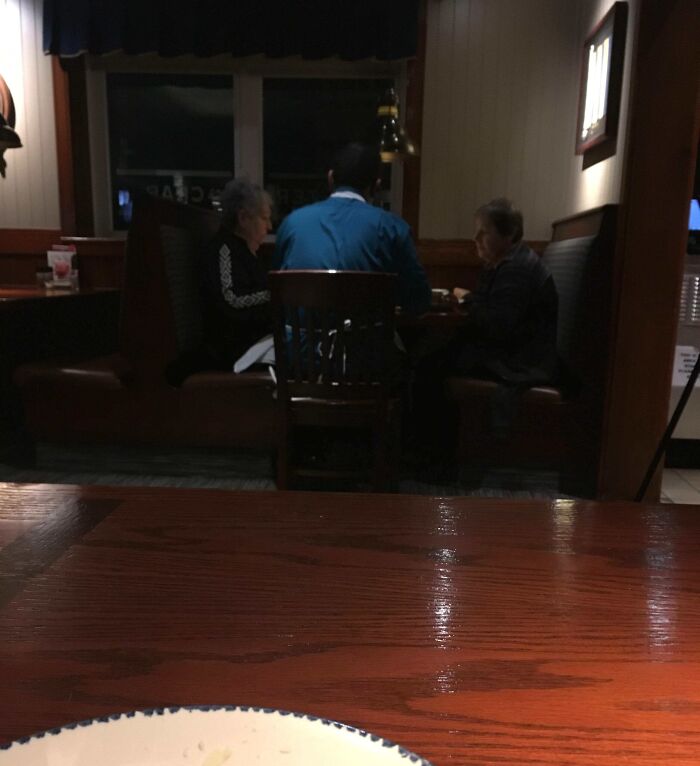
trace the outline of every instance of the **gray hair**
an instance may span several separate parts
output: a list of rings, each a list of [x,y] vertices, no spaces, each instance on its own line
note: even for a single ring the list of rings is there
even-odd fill
[[[238,213],[244,210],[253,215],[260,213],[266,201],[271,206],[271,199],[269,194],[257,184],[243,177],[230,180],[224,188],[218,200],[222,212],[223,222],[226,226],[234,227],[238,224]]]
[[[519,242],[523,236],[523,229],[524,225],[522,212],[514,206],[513,202],[505,198],[496,198],[478,208],[475,214],[478,217],[483,217],[490,221],[501,236],[507,237],[511,237],[513,243]]]

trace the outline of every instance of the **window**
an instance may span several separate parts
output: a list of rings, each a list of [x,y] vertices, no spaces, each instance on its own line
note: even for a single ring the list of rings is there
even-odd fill
[[[263,84],[263,126],[264,184],[275,200],[277,217],[281,218],[295,208],[327,197],[327,170],[335,152],[348,142],[354,140],[373,140],[377,106],[384,91],[393,85],[393,81],[385,79],[355,79],[265,78]],[[389,194],[389,174],[384,180],[385,194]]]
[[[137,74],[108,74],[107,87],[112,214],[114,228],[118,230],[129,228],[133,195],[142,191],[192,204],[211,207],[212,202],[234,171],[234,127],[232,77],[211,75]]]
[[[212,206],[221,188],[232,176],[243,174],[268,188],[274,198],[276,222],[292,209],[327,196],[326,172],[333,153],[347,141],[367,139],[375,124],[377,103],[383,91],[403,77],[404,65],[394,62],[297,61],[260,59],[240,61],[224,58],[203,61],[181,57],[170,60],[147,56],[131,57],[118,55],[88,59],[87,82],[94,219],[96,236],[111,236],[128,228],[134,194],[144,191],[198,205]],[[401,170],[384,168],[382,204],[400,213]]]

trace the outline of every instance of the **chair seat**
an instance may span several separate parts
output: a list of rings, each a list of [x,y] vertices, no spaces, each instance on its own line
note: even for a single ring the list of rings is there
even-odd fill
[[[494,381],[460,377],[450,377],[446,383],[448,397],[457,401],[466,398],[480,399],[484,400],[493,396],[500,384]],[[562,393],[559,389],[552,386],[536,386],[523,391],[519,402],[523,406],[534,405],[553,406],[561,404],[564,400]]]
[[[339,426],[351,428],[367,428],[373,426],[379,412],[377,400],[322,400],[310,398],[291,399],[288,410],[289,416],[297,425],[312,426],[322,422],[328,425]],[[391,399],[387,401],[385,417],[391,418],[399,406],[399,399]]]

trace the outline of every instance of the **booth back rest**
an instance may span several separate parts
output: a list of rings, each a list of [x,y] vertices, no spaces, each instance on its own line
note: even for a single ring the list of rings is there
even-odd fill
[[[612,320],[612,288],[618,205],[607,205],[553,223],[553,237],[543,256],[553,275],[559,295],[558,349],[571,385],[586,399],[595,400],[595,407],[601,414],[609,356],[609,343]]]
[[[553,223],[553,240],[544,255],[553,274],[560,297],[558,344],[565,368],[564,394],[568,399],[563,435],[571,455],[576,455],[577,476],[589,488],[588,493],[596,494],[598,484],[597,471],[599,466],[605,400],[609,373],[611,336],[613,320],[613,271],[617,232],[618,205],[608,205]]]
[[[584,306],[587,278],[590,267],[590,254],[595,236],[587,236],[568,240],[553,242],[548,245],[542,257],[553,278],[558,295],[557,348],[559,356],[570,375],[576,375],[576,371],[579,366],[580,357],[579,348],[582,338],[579,319]]]
[[[202,345],[204,337],[202,299],[200,287],[200,254],[203,247],[196,240],[194,233],[187,229],[168,225],[161,225],[161,231],[168,289],[174,326],[177,353],[182,354],[199,349]]]
[[[220,216],[215,212],[144,194],[136,200],[133,219],[127,240],[124,284],[120,325],[120,351],[130,360],[137,381],[162,383],[167,365],[175,359],[181,351],[190,349],[201,337],[201,307],[199,302],[197,264],[206,242],[213,237],[219,227]]]

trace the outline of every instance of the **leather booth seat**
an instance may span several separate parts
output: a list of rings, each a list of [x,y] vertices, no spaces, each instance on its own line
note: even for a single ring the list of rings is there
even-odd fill
[[[195,356],[202,341],[202,323],[198,292],[198,263],[205,244],[219,226],[218,214],[151,196],[138,200],[126,247],[125,282],[121,302],[119,353],[72,363],[34,363],[21,366],[14,375],[22,396],[27,430],[35,440],[68,443],[156,444],[190,446],[275,447],[274,383],[266,370],[250,370],[241,374],[205,369],[182,375],[174,386],[170,372],[178,362]]]

